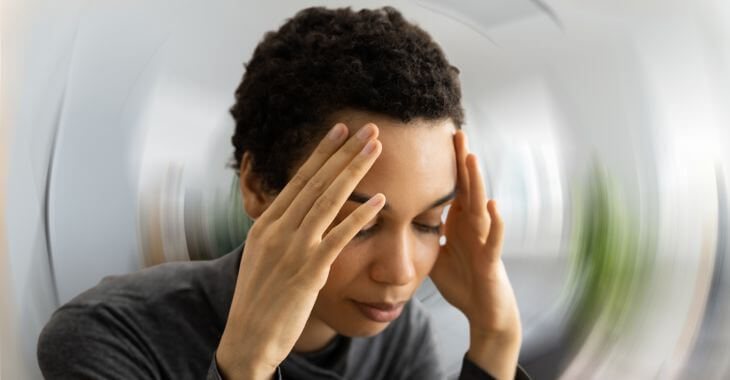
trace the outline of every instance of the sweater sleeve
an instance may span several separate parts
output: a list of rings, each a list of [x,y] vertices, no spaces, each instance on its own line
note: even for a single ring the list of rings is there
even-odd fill
[[[214,350],[212,360],[205,380],[223,380],[218,369],[217,365],[216,356]],[[280,366],[277,366],[276,373],[271,380],[282,380],[282,378]]]
[[[222,380],[222,376],[221,376],[217,366],[217,363],[215,357],[215,353],[214,351],[210,366],[209,368],[206,376],[206,380]]]
[[[469,359],[465,353],[462,363],[462,368],[458,380],[495,380],[495,378],[488,373]],[[518,364],[514,379],[517,380],[531,380],[531,379],[525,370]]]

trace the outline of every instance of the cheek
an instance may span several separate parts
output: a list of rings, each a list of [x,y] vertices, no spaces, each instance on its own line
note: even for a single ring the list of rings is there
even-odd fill
[[[418,244],[417,253],[414,260],[414,264],[418,274],[421,279],[428,275],[435,264],[436,260],[437,260],[440,248],[438,236],[433,238],[429,238]]]
[[[367,256],[359,249],[353,248],[348,245],[340,252],[330,268],[330,272],[326,283],[320,293],[325,293],[330,295],[343,294],[345,290],[349,288],[349,285],[365,271],[367,263],[363,259]]]

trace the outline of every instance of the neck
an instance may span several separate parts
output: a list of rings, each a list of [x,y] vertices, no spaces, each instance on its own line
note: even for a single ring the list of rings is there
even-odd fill
[[[300,337],[295,344],[293,351],[296,352],[311,352],[319,350],[325,347],[337,334],[337,332],[318,319],[312,316],[310,316]]]

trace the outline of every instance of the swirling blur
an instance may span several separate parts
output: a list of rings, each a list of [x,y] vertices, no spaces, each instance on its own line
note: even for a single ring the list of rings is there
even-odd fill
[[[730,231],[728,194],[730,159],[730,3],[719,0],[683,1],[467,0],[453,3],[402,0],[390,3],[433,35],[461,74],[470,147],[480,156],[489,196],[498,200],[507,228],[503,258],[519,302],[524,333],[520,362],[537,379],[730,378]],[[242,243],[252,222],[243,211],[237,176],[230,167],[233,122],[227,112],[246,61],[263,34],[313,1],[283,1],[273,6],[228,0],[202,2],[169,0],[112,2],[67,1],[63,5],[45,0],[19,2],[2,3],[2,114],[1,173],[7,172],[0,194],[3,227],[0,255],[0,372],[3,378],[40,378],[35,359],[35,338],[53,310],[107,275],[128,272],[167,261],[211,259],[228,252]],[[429,279],[416,293],[433,314],[444,362],[451,374],[457,374],[469,340],[466,319],[442,299]],[[373,7],[386,5],[374,0],[350,4],[339,1],[329,6]]]

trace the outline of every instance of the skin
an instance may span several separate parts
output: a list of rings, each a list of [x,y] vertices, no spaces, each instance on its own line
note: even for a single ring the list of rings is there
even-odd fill
[[[312,351],[322,347],[338,332],[347,336],[372,336],[386,328],[388,323],[375,322],[364,317],[351,300],[362,302],[408,301],[434,266],[439,250],[439,233],[428,231],[425,227],[439,227],[444,208],[451,202],[443,199],[453,193],[456,183],[456,168],[452,137],[456,129],[450,121],[432,122],[417,120],[406,126],[397,121],[380,116],[361,112],[350,112],[340,117],[353,133],[367,123],[375,123],[380,131],[379,139],[383,145],[383,151],[373,166],[356,187],[354,192],[368,197],[379,192],[385,195],[387,204],[377,217],[367,223],[363,230],[369,230],[368,234],[355,238],[346,245],[333,264],[327,283],[320,292],[312,314],[300,339],[295,347],[295,351]],[[337,224],[361,203],[349,199],[332,224]],[[430,207],[437,200],[445,200],[441,205]]]
[[[409,300],[426,276],[430,275],[443,297],[466,315],[470,326],[470,359],[497,378],[513,378],[521,340],[521,330],[516,302],[500,257],[504,227],[493,200],[488,203],[475,156],[467,153],[465,136],[449,119],[436,121],[414,120],[407,124],[379,115],[349,109],[334,116],[347,126],[348,137],[368,128],[378,131],[370,138],[378,142],[377,157],[346,181],[348,185],[332,191],[341,200],[329,214],[310,218],[307,224],[299,217],[294,225],[319,224],[319,230],[306,232],[303,240],[319,242],[348,225],[348,231],[314,271],[316,280],[303,280],[287,289],[271,283],[271,294],[291,294],[290,306],[272,304],[265,285],[256,282],[256,293],[251,278],[261,273],[279,273],[287,267],[273,268],[273,258],[266,264],[255,252],[268,248],[261,241],[282,240],[273,252],[292,251],[291,256],[306,256],[299,245],[283,241],[292,239],[290,235],[269,233],[266,239],[260,230],[274,231],[289,216],[286,209],[299,207],[309,216],[318,195],[311,195],[309,201],[298,204],[295,193],[306,193],[307,181],[295,181],[299,186],[293,189],[289,185],[276,196],[261,191],[260,183],[250,169],[250,156],[244,155],[241,171],[241,188],[246,211],[261,228],[249,236],[245,249],[254,246],[249,253],[245,251],[227,325],[217,352],[218,365],[226,378],[270,378],[275,368],[290,351],[307,352],[322,348],[338,333],[348,336],[372,336],[385,329],[389,323],[372,321],[361,314],[353,302],[396,302]],[[309,167],[310,177],[323,165],[323,158],[314,164],[310,157],[298,166],[297,173]],[[367,208],[361,203],[379,193],[384,195],[386,205]],[[288,312],[296,316],[280,323],[287,329],[275,331],[272,320]],[[246,308],[246,304],[255,304],[259,313],[263,309],[272,313],[261,317]],[[444,226],[439,227],[444,209],[452,204]],[[328,174],[331,180],[346,171],[342,166]],[[447,244],[440,247],[439,236],[446,235]],[[278,219],[270,217],[271,209],[277,210]],[[304,245],[319,250],[315,244]],[[306,290],[292,293],[293,288]],[[353,144],[354,137],[344,144]]]

